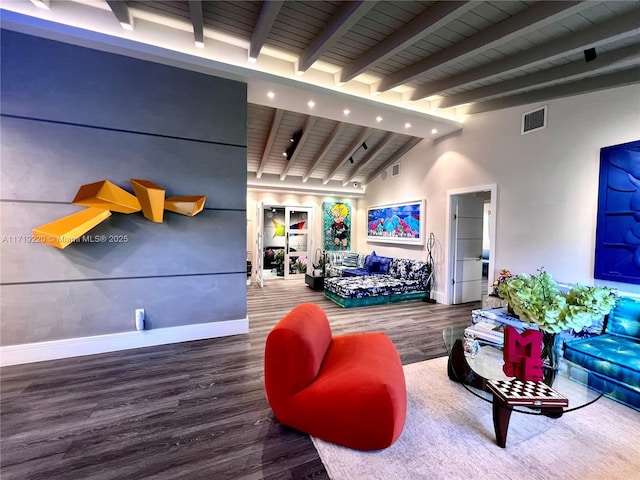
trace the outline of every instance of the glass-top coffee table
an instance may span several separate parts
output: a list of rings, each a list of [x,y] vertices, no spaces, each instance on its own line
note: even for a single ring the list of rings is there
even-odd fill
[[[503,352],[501,347],[479,341],[480,349],[474,356],[464,351],[464,335],[465,327],[446,327],[443,331],[443,339],[449,356],[448,365],[448,375],[451,380],[461,383],[468,391],[493,405],[493,420],[497,444],[501,447],[505,448],[509,421],[512,412],[534,415],[542,415],[552,418],[559,418],[564,414],[584,407],[598,400],[603,395],[587,386],[588,371],[578,365],[560,357],[557,370],[550,371],[545,367],[545,383],[561,395],[568,399],[568,406],[549,405],[521,406],[509,405],[489,389],[488,382],[509,379],[502,371],[503,361]]]

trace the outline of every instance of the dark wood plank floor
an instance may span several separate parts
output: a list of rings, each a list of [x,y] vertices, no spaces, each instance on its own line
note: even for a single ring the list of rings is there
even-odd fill
[[[308,301],[322,305],[328,313],[334,334],[368,331],[384,331],[392,338],[405,365],[445,354],[440,332],[444,326],[469,324],[471,310],[480,306],[479,302],[457,306],[448,306],[418,302],[350,309],[342,309],[299,281],[271,280],[262,290],[255,286],[248,287],[249,334],[9,367],[0,370],[1,424],[0,476],[3,480],[18,479],[214,479],[327,479],[327,474],[308,436],[283,426],[274,419],[264,395],[262,365],[265,338],[272,327],[292,306]]]

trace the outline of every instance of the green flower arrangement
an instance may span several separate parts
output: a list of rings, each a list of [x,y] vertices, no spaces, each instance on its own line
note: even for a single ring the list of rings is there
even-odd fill
[[[605,287],[591,287],[578,284],[565,293],[561,292],[551,275],[540,268],[537,274],[532,275],[522,274],[508,278],[498,285],[499,295],[508,302],[515,312],[523,321],[536,324],[544,332],[556,334],[562,331],[572,329],[577,332],[588,326],[591,326],[592,322],[609,313],[616,303],[616,298],[612,289]]]

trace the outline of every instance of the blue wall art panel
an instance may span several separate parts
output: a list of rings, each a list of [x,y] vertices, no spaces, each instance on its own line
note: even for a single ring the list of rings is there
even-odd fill
[[[594,277],[600,279],[626,283],[640,284],[640,140],[624,144],[601,148],[597,228]]]

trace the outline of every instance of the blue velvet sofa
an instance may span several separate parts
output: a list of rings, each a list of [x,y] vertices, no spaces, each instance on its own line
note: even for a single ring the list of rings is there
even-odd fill
[[[412,300],[420,300],[425,297],[427,284],[430,274],[429,266],[426,262],[406,259],[390,259],[387,270],[385,274],[378,270],[366,275],[348,275],[340,277],[325,278],[324,285],[324,293],[327,298],[344,307],[354,307],[389,303]]]
[[[567,341],[564,347],[565,358],[586,368],[589,372],[588,382],[591,387],[618,401],[640,411],[640,300],[621,296],[605,322],[603,333],[595,336]]]

